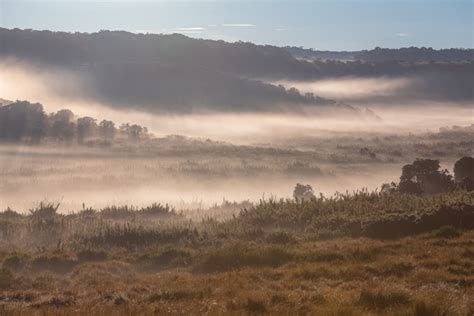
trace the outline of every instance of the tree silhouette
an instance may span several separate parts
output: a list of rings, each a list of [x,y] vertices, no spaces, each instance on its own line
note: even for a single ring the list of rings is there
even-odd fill
[[[55,113],[50,116],[51,124],[51,135],[55,138],[59,140],[69,142],[74,138],[75,130],[74,115],[72,111],[66,109],[62,109]]]
[[[105,140],[109,141],[114,139],[116,130],[115,131],[115,126],[114,122],[106,120],[102,120],[99,124],[99,133],[101,136],[103,140]]]
[[[84,139],[93,135],[97,129],[96,119],[89,117],[82,117],[77,120],[77,139],[78,143],[82,144],[84,141]]]
[[[310,200],[314,198],[315,198],[314,192],[312,186],[308,184],[306,185],[302,185],[304,184],[297,183],[294,189],[293,194],[294,198],[297,200],[301,201]]]
[[[0,141],[9,142],[39,143],[44,138],[71,143],[75,136],[79,144],[83,144],[86,139],[100,136],[103,140],[110,141],[114,140],[117,130],[113,121],[102,120],[98,126],[96,119],[88,116],[84,117],[76,118],[73,112],[67,109],[63,109],[48,115],[44,112],[42,104],[36,103],[31,103],[27,101],[17,101],[4,105],[0,105]],[[126,123],[120,126],[120,131],[124,137],[137,142],[148,135],[148,128],[139,125]]]
[[[399,185],[399,191],[405,193],[410,193],[419,194],[423,193],[432,194],[448,191],[454,188],[454,183],[451,176],[447,170],[440,170],[440,165],[438,160],[424,159],[416,159],[412,164],[408,164],[403,167]]]
[[[457,161],[454,166],[454,177],[456,182],[463,188],[470,191],[474,190],[474,157],[463,157]]]

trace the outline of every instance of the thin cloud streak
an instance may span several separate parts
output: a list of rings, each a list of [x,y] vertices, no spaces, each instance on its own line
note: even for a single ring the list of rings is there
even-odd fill
[[[175,30],[180,31],[203,31],[207,29],[203,27],[181,27],[179,28],[175,28]]]
[[[256,25],[255,24],[241,23],[229,23],[225,24],[222,24],[222,26],[227,27],[256,27]]]

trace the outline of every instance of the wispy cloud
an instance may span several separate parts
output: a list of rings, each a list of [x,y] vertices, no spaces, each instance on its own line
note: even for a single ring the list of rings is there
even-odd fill
[[[257,26],[255,24],[241,23],[229,23],[225,24],[222,24],[222,26],[227,27],[253,27]]]
[[[175,30],[186,31],[203,31],[207,29],[203,27],[181,27],[179,28],[175,28]]]
[[[172,29],[176,32],[177,32],[185,34],[196,34],[201,33],[207,30],[206,28],[202,27],[178,27],[180,28],[176,28]]]
[[[407,37],[410,35],[408,33],[404,33],[403,32],[395,34],[399,37]]]

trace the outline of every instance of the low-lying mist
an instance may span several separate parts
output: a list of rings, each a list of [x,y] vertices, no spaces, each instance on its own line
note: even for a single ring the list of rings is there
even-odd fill
[[[274,84],[280,84],[286,87],[294,87],[304,93],[313,93],[322,97],[343,100],[347,102],[351,102],[365,100],[372,98],[392,97],[398,95],[412,83],[413,79],[407,78],[393,78],[389,77],[371,78],[346,77],[342,78],[325,79],[314,81],[305,82],[297,81],[278,81]]]
[[[360,107],[359,112],[309,107],[302,108],[297,111],[267,111],[176,113],[169,111],[159,114],[129,109],[98,101],[87,94],[90,87],[80,72],[72,72],[57,68],[46,69],[9,60],[0,63],[0,98],[11,100],[22,99],[42,103],[47,112],[68,108],[77,115],[112,120],[117,124],[132,122],[145,126],[157,137],[173,134],[195,137],[204,142],[207,138],[227,142],[213,151],[189,148],[187,144],[176,143],[185,153],[170,152],[158,146],[148,154],[147,149],[156,146],[153,142],[122,150],[68,146],[38,147],[1,146],[0,165],[0,210],[9,207],[24,211],[45,200],[62,203],[60,211],[66,212],[81,209],[83,205],[97,207],[128,204],[143,206],[156,202],[169,203],[179,209],[205,208],[224,199],[232,201],[255,200],[270,196],[291,197],[295,183],[310,183],[318,194],[332,195],[337,191],[378,188],[383,183],[397,180],[402,166],[419,156],[441,158],[447,167],[462,155],[473,154],[468,141],[463,145],[441,139],[439,145],[428,138],[400,138],[396,144],[390,135],[405,137],[411,133],[437,132],[440,127],[455,125],[465,126],[473,124],[473,109],[464,103],[423,101],[387,104],[373,101],[385,97],[394,97],[412,84],[409,79],[342,79],[311,82],[284,82],[290,87],[343,101],[355,101]],[[257,147],[236,147],[230,144],[261,146]]]
[[[384,102],[373,101],[387,96],[394,97],[411,84],[410,78],[386,78],[370,79],[350,78],[318,81],[314,82],[279,82],[291,87],[295,87],[304,92],[312,92],[321,96],[341,100],[357,101],[361,110],[359,116],[344,111],[307,107],[294,111],[240,112],[229,112],[209,111],[197,113],[174,113],[170,111],[156,114],[137,110],[133,105],[128,109],[97,101],[87,94],[89,90],[87,81],[78,73],[56,68],[47,69],[24,64],[13,60],[7,60],[0,63],[0,98],[11,100],[21,99],[42,103],[46,111],[50,112],[65,108],[72,110],[76,115],[93,117],[99,120],[110,119],[117,123],[133,122],[148,127],[151,132],[158,136],[173,134],[207,138],[243,144],[279,143],[283,139],[289,139],[302,136],[325,137],[333,135],[350,134],[354,132],[363,133],[403,134],[436,131],[443,126],[472,124],[473,110],[466,103],[423,101],[400,103],[387,106]],[[376,115],[369,115],[363,110],[367,107],[374,111]],[[372,102],[361,102],[372,97]]]
[[[1,146],[0,172],[2,180],[0,184],[1,199],[0,209],[12,208],[23,212],[44,201],[61,202],[61,212],[68,212],[82,209],[83,204],[99,208],[112,205],[127,205],[146,206],[156,202],[167,203],[181,210],[186,209],[204,208],[220,203],[224,200],[235,201],[249,200],[255,202],[265,197],[291,198],[296,183],[311,183],[318,194],[332,195],[337,191],[342,192],[356,190],[365,187],[372,189],[379,187],[381,183],[396,180],[400,169],[400,163],[370,165],[357,163],[336,165],[322,162],[311,163],[314,158],[307,154],[297,152],[278,155],[270,153],[266,154],[250,149],[242,149],[242,154],[228,155],[221,150],[212,154],[199,153],[178,155],[161,150],[162,154],[120,153],[103,149],[77,148],[72,147],[55,149],[35,147]],[[293,170],[298,165],[303,165],[304,170]]]

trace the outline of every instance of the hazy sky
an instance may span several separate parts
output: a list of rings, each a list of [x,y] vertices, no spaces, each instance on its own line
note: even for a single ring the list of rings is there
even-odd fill
[[[407,0],[403,1],[387,0],[359,0],[343,1],[315,0],[271,1],[225,0],[205,1],[201,0],[175,1],[150,0],[140,1],[110,0],[95,1],[91,0],[58,0],[54,1],[34,0],[0,0],[0,26],[8,28],[22,28],[90,32],[106,29],[111,30],[125,30],[133,32],[168,33],[181,33],[194,37],[233,41],[240,40],[282,46],[291,45],[333,50],[355,50],[376,47],[430,46],[436,48],[458,47],[473,48],[473,0]]]

